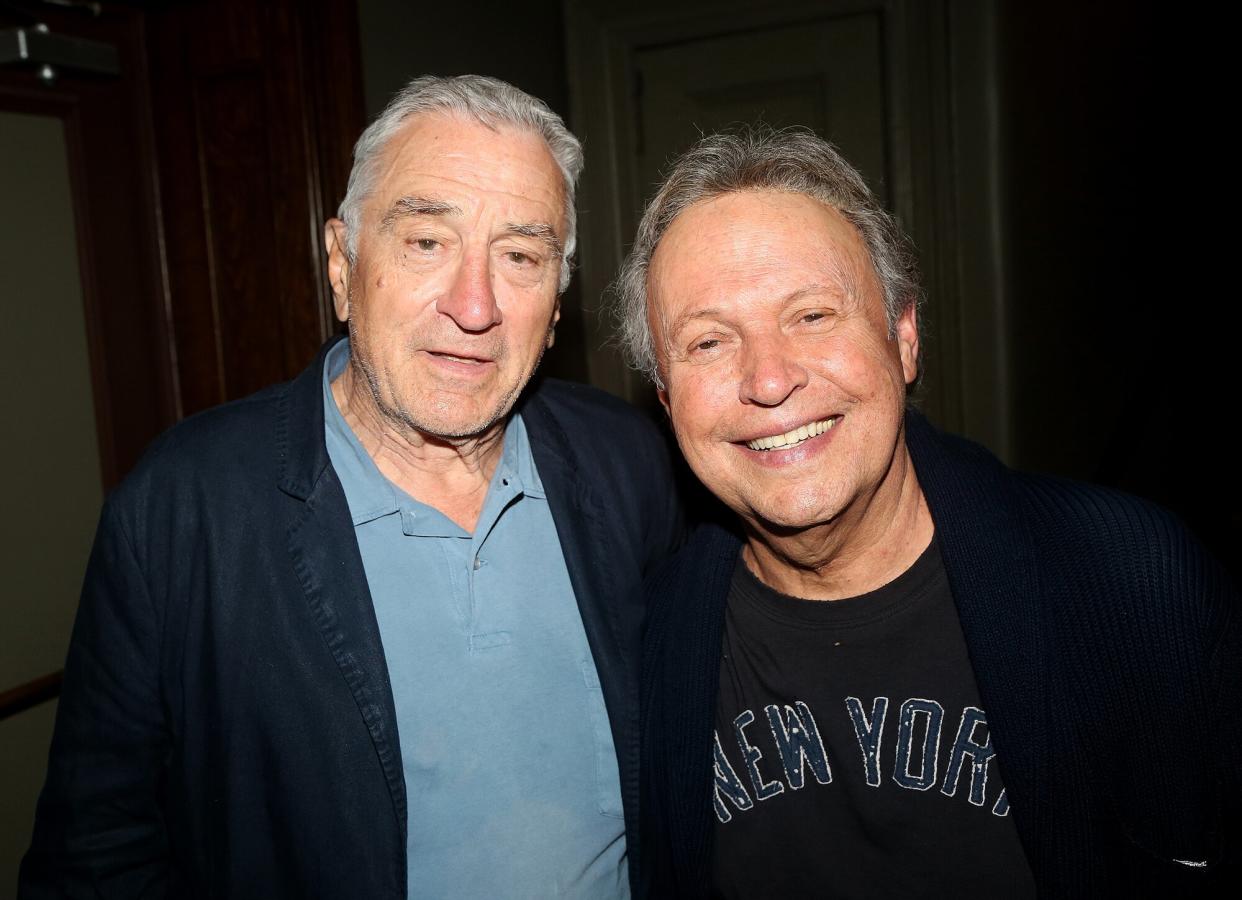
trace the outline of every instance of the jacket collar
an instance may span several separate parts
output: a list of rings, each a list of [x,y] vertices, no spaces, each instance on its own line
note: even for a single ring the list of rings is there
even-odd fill
[[[309,612],[356,703],[361,723],[368,731],[391,797],[394,825],[400,837],[398,854],[392,861],[394,877],[403,897],[406,892],[406,859],[407,799],[393,699],[378,625],[344,491],[330,463],[325,441],[322,378],[326,354],[340,338],[326,342],[314,363],[284,388],[278,411],[276,445],[279,458],[279,489],[302,502],[299,513],[293,516],[288,533],[288,551]]]
[[[942,556],[988,722],[1015,823],[1033,868],[1039,855],[1035,840],[1043,814],[1039,787],[1044,776],[1049,725],[1044,697],[1044,645],[1041,628],[1041,590],[1033,540],[1026,526],[1015,475],[979,445],[938,432],[921,414],[912,411],[906,416],[906,441],[935,525]]]
[[[609,522],[607,505],[584,474],[584,461],[579,459],[572,441],[543,395],[532,385],[518,407],[526,425],[533,460],[542,482],[557,531],[565,561],[597,667],[624,664],[625,642],[620,621],[611,613],[616,606],[598,600],[609,595],[610,586],[616,584],[612,566],[612,527]]]
[[[328,352],[345,337],[340,335],[330,339],[322,346],[313,363],[287,385],[281,397],[277,420],[276,446],[280,465],[279,489],[297,499],[306,501],[330,464],[324,436],[324,412],[322,396],[323,371]]]
[[[642,637],[631,610],[626,616],[627,597],[619,595],[628,580],[618,576],[613,564],[617,557],[617,529],[606,498],[593,487],[601,477],[591,477],[592,461],[581,457],[548,399],[534,384],[518,407],[526,424],[533,458],[543,484],[577,605],[601,685],[617,755],[628,847],[627,855],[632,879],[638,876],[640,847],[638,814],[639,790],[639,675]]]

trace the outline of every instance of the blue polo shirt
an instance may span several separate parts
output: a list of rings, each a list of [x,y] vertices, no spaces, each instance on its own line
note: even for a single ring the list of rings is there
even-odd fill
[[[602,693],[553,521],[520,415],[512,415],[504,434],[502,452],[473,535],[403,491],[382,475],[338,410],[330,385],[349,361],[347,340],[328,353],[323,385],[327,450],[347,498],[381,635],[395,703],[408,801],[409,897],[606,898],[629,897],[624,829],[616,756]]]

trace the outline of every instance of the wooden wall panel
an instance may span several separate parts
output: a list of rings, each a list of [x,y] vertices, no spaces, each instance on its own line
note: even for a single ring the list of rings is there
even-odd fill
[[[161,183],[164,187],[170,305],[181,415],[245,395],[297,373],[333,329],[321,237],[323,219],[343,195],[352,143],[363,126],[362,96],[351,4],[314,4],[226,2],[186,4],[151,14],[151,48]]]
[[[266,94],[262,70],[247,65],[228,72],[204,76],[193,83],[194,106],[201,158],[201,175],[206,231],[222,388],[226,397],[240,397],[282,377],[288,335],[283,327],[280,276],[299,276],[303,273],[277,255],[277,173],[273,171],[268,145]]]

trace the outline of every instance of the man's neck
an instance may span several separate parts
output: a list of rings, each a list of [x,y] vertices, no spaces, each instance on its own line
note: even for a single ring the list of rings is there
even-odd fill
[[[760,580],[781,593],[811,600],[832,600],[858,596],[886,585],[911,566],[931,542],[935,527],[903,442],[886,478],[873,493],[857,499],[830,521],[793,533],[773,532],[761,523],[747,522],[747,542],[742,551],[747,564]]]
[[[378,409],[364,380],[358,377],[350,365],[331,384],[332,393],[343,418],[383,475],[412,497],[438,510],[465,530],[473,532],[481,512],[493,474],[502,454],[505,421],[498,422],[481,435],[458,439],[440,438],[394,422]]]

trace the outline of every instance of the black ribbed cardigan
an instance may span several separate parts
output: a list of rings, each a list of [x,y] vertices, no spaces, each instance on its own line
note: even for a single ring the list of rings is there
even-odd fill
[[[1242,767],[1242,631],[1238,593],[1223,570],[1170,514],[1144,501],[1102,488],[1013,472],[976,444],[939,432],[913,411],[906,418],[906,440],[933,519],[1018,833],[1043,897],[1182,896],[1213,892],[1238,878],[1239,771]],[[706,525],[647,582],[652,609],[646,638],[643,692],[643,878],[651,896],[689,898],[707,893],[713,832],[711,753],[724,607],[741,539],[725,526]]]

